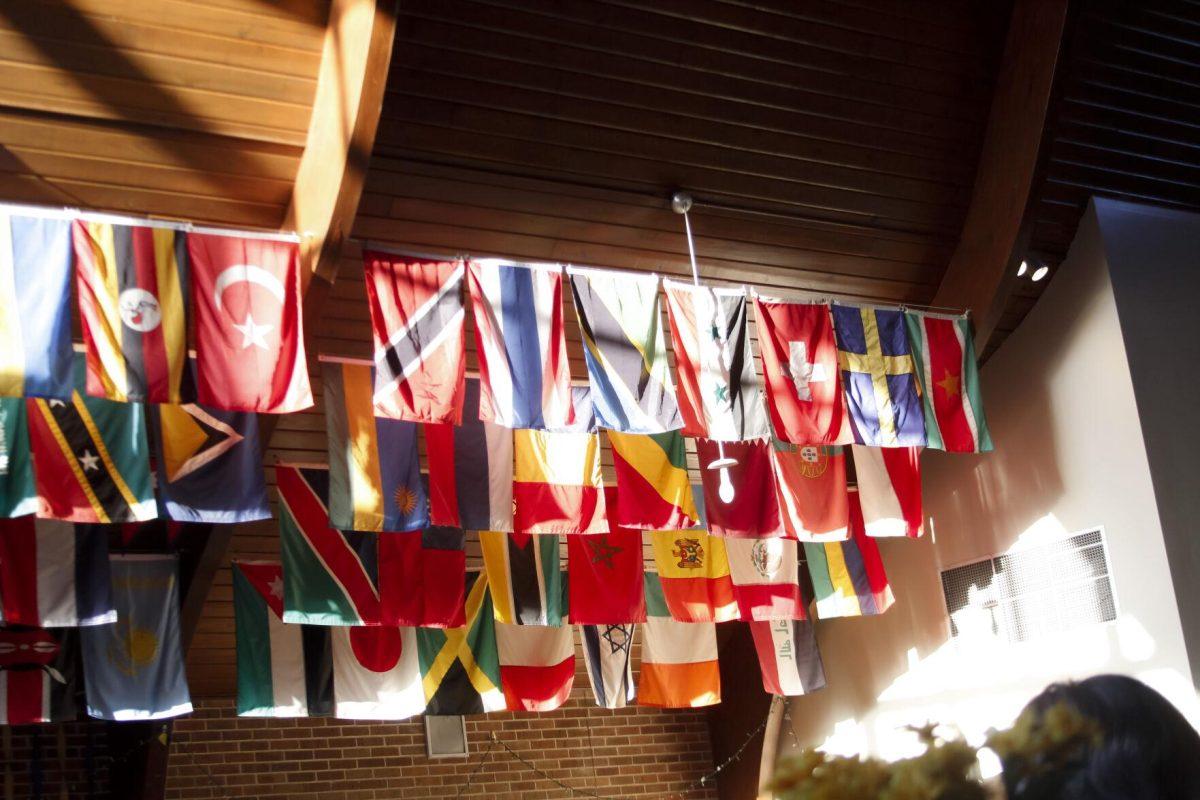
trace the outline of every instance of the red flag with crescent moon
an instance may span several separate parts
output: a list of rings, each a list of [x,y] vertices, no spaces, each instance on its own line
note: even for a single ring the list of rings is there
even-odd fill
[[[226,410],[285,414],[313,406],[303,340],[298,245],[293,242],[196,233],[187,236],[191,266],[197,364],[197,389],[199,402]]]

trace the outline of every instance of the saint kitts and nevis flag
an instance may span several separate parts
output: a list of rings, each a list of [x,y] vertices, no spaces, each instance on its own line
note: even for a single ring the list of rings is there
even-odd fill
[[[106,530],[100,526],[77,525],[27,516],[9,520],[0,520],[0,623],[45,628],[86,626],[112,623],[118,619],[113,603]]]
[[[496,638],[496,628],[486,576],[476,571],[466,576],[465,593],[465,624],[457,628],[440,629],[423,627],[416,629],[419,660],[427,715],[465,715],[504,710],[507,703],[502,689],[501,668]]]
[[[655,561],[665,602],[673,619],[682,622],[721,622],[738,619],[740,615],[731,576],[725,541],[702,530],[656,531],[650,533]]]
[[[559,536],[554,534],[519,534],[494,531],[479,531],[479,537],[487,579],[490,587],[496,622],[515,625],[560,626],[566,611],[564,599],[564,577],[560,565]]]
[[[683,435],[678,431],[655,434],[625,434],[609,430],[608,437],[612,450],[617,482],[615,509],[610,507],[608,512],[619,527],[643,530],[674,530],[696,527],[699,519],[688,475],[686,449]]]
[[[951,317],[907,311],[905,321],[912,348],[917,355],[916,368],[923,391],[923,405],[928,447],[953,452],[985,452],[994,449],[984,414],[976,357],[969,318],[962,316]]]
[[[69,628],[50,629],[19,627],[0,627],[0,725],[18,725],[75,720],[78,714],[76,699],[80,678],[79,631]]]
[[[672,620],[657,573],[648,573],[644,574],[647,617],[642,629],[641,666],[638,693],[638,705],[672,708],[701,707],[720,703],[720,679],[715,623],[685,623]]]

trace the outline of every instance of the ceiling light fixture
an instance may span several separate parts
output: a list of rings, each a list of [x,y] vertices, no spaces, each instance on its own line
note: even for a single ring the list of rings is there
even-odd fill
[[[1038,282],[1045,278],[1049,271],[1049,267],[1047,265],[1043,264],[1035,270],[1031,276],[1031,280],[1034,282]]]
[[[1028,261],[1022,260],[1018,268],[1017,273],[1017,277],[1023,277],[1028,270]]]

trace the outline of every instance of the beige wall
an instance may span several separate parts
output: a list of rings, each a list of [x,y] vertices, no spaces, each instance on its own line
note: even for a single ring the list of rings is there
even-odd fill
[[[796,735],[785,726],[780,737],[781,756],[796,744],[823,745],[832,750],[898,756],[912,752],[916,739],[899,727],[932,719],[957,725],[974,740],[989,727],[1007,724],[1023,704],[1050,681],[1109,671],[1135,674],[1166,693],[1198,723],[1200,713],[1192,683],[1122,337],[1095,211],[1088,210],[1068,257],[1034,311],[982,370],[984,396],[997,452],[979,457],[927,452],[923,458],[925,507],[932,533],[920,542],[885,540],[881,548],[899,603],[883,617],[822,622],[817,626],[829,688],[812,696],[793,699],[790,709]],[[989,637],[952,641],[939,581],[939,570],[1097,526],[1105,526],[1118,601],[1118,622],[1012,646]]]

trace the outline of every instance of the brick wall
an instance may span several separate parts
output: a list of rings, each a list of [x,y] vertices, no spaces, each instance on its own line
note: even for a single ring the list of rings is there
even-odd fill
[[[58,725],[31,725],[0,729],[0,781],[5,797],[30,798],[85,800],[100,800],[108,796],[108,771],[110,765],[104,723],[83,721]]]

